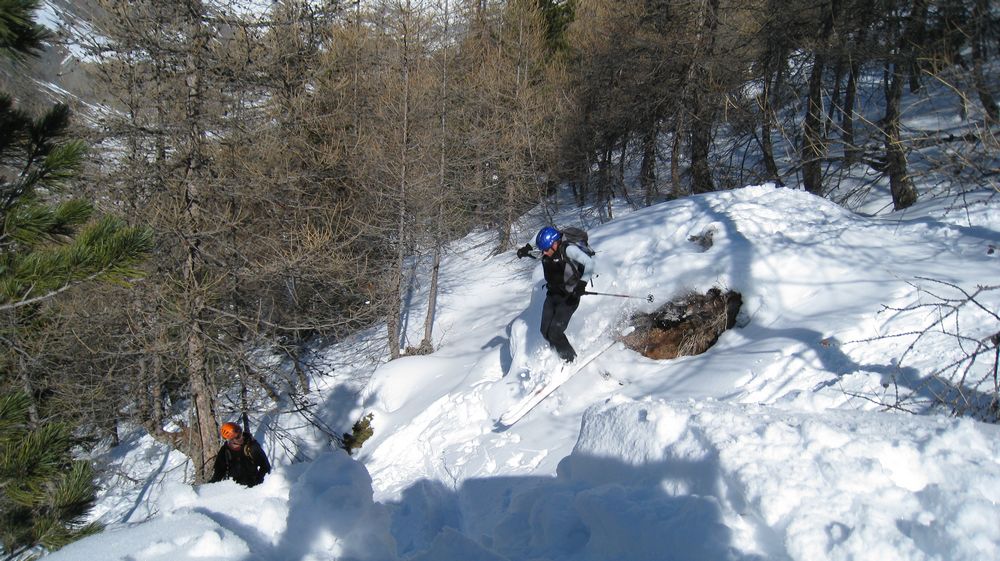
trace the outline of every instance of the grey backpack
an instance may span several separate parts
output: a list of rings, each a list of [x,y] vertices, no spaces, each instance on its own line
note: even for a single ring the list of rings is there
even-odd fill
[[[588,255],[593,256],[597,253],[589,244],[589,239],[588,234],[585,230],[575,227],[567,227],[559,229],[559,230],[562,235],[562,241],[568,243],[574,244]]]

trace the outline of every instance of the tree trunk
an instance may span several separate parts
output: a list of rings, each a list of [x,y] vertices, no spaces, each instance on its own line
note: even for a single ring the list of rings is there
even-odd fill
[[[438,291],[442,251],[439,243],[434,249],[428,298],[427,311],[424,322],[424,334],[420,346],[421,353],[428,353],[434,350],[432,336]]]
[[[616,173],[611,184],[611,188],[609,191],[609,197],[608,202],[610,202],[610,196],[613,196],[614,190],[617,186],[622,186],[622,196],[626,198],[629,196],[624,188],[625,169],[629,145],[631,141],[631,130],[626,130],[622,135],[620,145],[619,158]]]
[[[807,101],[807,110],[804,121],[803,131],[802,168],[804,189],[808,192],[822,196],[824,192],[822,181],[822,161],[826,152],[826,144],[823,136],[822,125],[823,106],[822,95],[822,79],[824,68],[824,57],[818,51],[815,55],[810,77]]]
[[[692,192],[695,194],[711,192],[715,190],[709,162],[709,155],[711,144],[711,129],[712,125],[710,117],[706,121],[708,110],[700,108],[701,102],[695,102],[700,110],[696,113],[691,124],[690,140],[692,183]]]
[[[613,147],[614,143],[610,140],[606,142],[604,147],[600,154],[598,164],[598,186],[596,195],[595,206],[599,206],[610,197],[609,194],[611,189],[612,173],[612,161]]]
[[[216,453],[215,446],[218,427],[215,417],[215,396],[208,378],[205,357],[205,349],[201,329],[189,326],[187,363],[191,371],[190,379],[193,404],[189,425],[195,429],[190,432],[191,440],[190,445],[191,457],[196,469],[196,483],[204,483],[211,477],[214,458]],[[194,320],[196,326],[199,320]]]
[[[506,198],[503,207],[503,218],[499,225],[499,232],[497,248],[498,253],[504,251],[512,245],[513,230],[513,226],[516,221],[515,210],[519,206],[517,205],[519,190],[518,181],[511,177],[504,180]]]
[[[409,45],[413,38],[408,35],[408,26],[400,38],[402,46],[400,70],[401,74],[402,96],[400,110],[399,182],[396,197],[397,210],[396,239],[396,251],[392,268],[388,297],[390,302],[387,323],[387,334],[390,359],[395,359],[401,356],[403,294],[402,289],[403,272],[408,235],[406,231],[408,186],[410,181],[409,154],[411,106],[410,61]],[[408,17],[411,13],[409,0],[407,0],[403,18]]]
[[[577,167],[578,172],[577,177],[578,177],[577,184],[580,188],[575,191],[575,201],[577,206],[581,207],[585,204],[587,196],[591,189],[593,177],[593,154],[588,152],[581,159]]]
[[[986,35],[987,17],[990,12],[988,0],[976,0],[973,13],[973,19],[975,23],[975,29],[972,39],[973,81],[979,99],[986,113],[986,119],[988,123],[995,123],[1000,122],[1000,107],[990,91],[984,72],[984,44],[987,39]]]
[[[913,9],[908,19],[907,27],[908,45],[901,46],[901,50],[908,53],[908,59],[905,67],[908,73],[910,93],[917,93],[921,88],[921,66],[923,62],[917,52],[922,48],[927,40],[926,33],[926,24],[930,0],[914,0]]]
[[[817,37],[817,43],[814,49],[814,60],[810,75],[806,114],[803,125],[802,169],[804,189],[808,192],[822,196],[825,191],[822,181],[823,168],[822,164],[827,152],[827,148],[823,123],[823,74],[826,67],[828,50],[838,8],[838,3],[834,1],[825,7],[822,25]]]
[[[856,59],[851,61],[848,80],[844,94],[844,104],[841,125],[845,164],[849,166],[857,162],[860,158],[861,152],[860,148],[856,144],[854,129],[854,118],[857,90],[857,81],[860,70],[860,64]]]
[[[890,180],[890,189],[895,211],[904,209],[915,203],[917,199],[916,189],[908,175],[906,158],[900,136],[900,106],[904,79],[904,69],[898,64],[893,64],[886,92],[886,109],[883,133],[887,164],[886,171]]]
[[[390,361],[401,357],[400,335],[402,315],[401,306],[402,268],[402,258],[397,256],[396,262],[391,271],[387,297],[389,306],[386,320],[387,326],[387,339]]]
[[[670,165],[671,187],[672,198],[677,199],[683,197],[683,191],[680,174],[680,163],[682,143],[681,142],[681,131],[683,127],[678,119],[673,128]]]
[[[890,62],[885,87],[886,108],[883,129],[883,141],[886,153],[886,172],[890,180],[890,188],[894,209],[899,210],[912,206],[917,200],[916,188],[908,174],[907,162],[901,136],[901,104],[903,85],[907,77],[906,73],[914,65],[914,39],[923,25],[923,20],[929,0],[914,0],[903,28],[898,40],[895,59]]]
[[[187,244],[185,265],[182,275],[186,296],[186,361],[192,400],[192,408],[190,416],[189,449],[195,468],[195,483],[202,483],[210,479],[217,438],[217,424],[215,418],[215,397],[211,389],[202,324],[205,305],[199,273],[199,235],[202,219],[201,196],[203,177],[205,132],[203,128],[204,118],[204,87],[200,76],[204,69],[203,54],[207,46],[208,34],[201,19],[205,11],[200,0],[188,0],[187,23],[190,41],[185,64],[187,140],[188,144],[183,181],[185,209],[183,228]]]
[[[827,122],[826,127],[832,127],[836,120],[836,115],[839,110],[842,110],[843,105],[841,97],[842,93],[841,89],[843,80],[844,68],[844,60],[843,56],[837,55],[834,67],[833,88],[830,97],[830,102],[828,108],[826,120]]]
[[[650,206],[654,203],[655,199],[658,194],[656,183],[656,173],[655,173],[657,154],[657,149],[658,123],[654,122],[646,132],[643,138],[643,155],[639,173],[640,185],[644,195],[644,202],[646,206]]]
[[[774,117],[774,113],[771,100],[772,93],[779,82],[785,57],[781,56],[774,72],[773,78],[765,76],[764,85],[761,101],[761,148],[766,172],[769,178],[773,179],[778,186],[784,186],[773,153],[772,129]]]
[[[440,269],[446,217],[444,199],[438,203],[438,210],[435,225],[433,259],[430,284],[428,290],[428,301],[424,324],[424,334],[420,344],[421,352],[428,353],[433,351],[433,331],[439,285]],[[438,196],[443,197],[448,187],[446,178],[447,168],[448,111],[449,77],[449,59],[445,51],[441,75],[439,105],[440,110],[439,125],[440,130],[437,178]],[[443,7],[444,28],[443,35],[448,36],[450,24],[450,2],[445,0]]]
[[[709,159],[712,137],[712,132],[715,122],[715,110],[711,101],[712,96],[718,95],[708,73],[707,65],[692,65],[695,77],[695,83],[700,85],[701,90],[690,95],[691,110],[689,128],[689,134],[692,183],[692,192],[695,194],[711,192],[715,190]],[[718,0],[708,0],[703,4],[704,12],[701,24],[703,31],[701,40],[705,58],[715,55],[716,34],[719,22],[719,14],[720,4]]]

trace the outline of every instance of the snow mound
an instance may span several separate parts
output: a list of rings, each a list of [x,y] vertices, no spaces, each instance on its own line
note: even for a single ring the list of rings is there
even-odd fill
[[[683,503],[687,509],[701,507],[700,519],[713,516],[733,531],[730,541],[738,551],[756,542],[765,558],[820,559],[930,559],[947,550],[950,560],[1000,559],[1000,439],[1000,427],[963,420],[871,413],[796,413],[767,407],[713,402],[627,401],[620,399],[591,407],[584,419],[576,449],[559,466],[560,478],[586,489],[585,496],[604,495],[604,505],[588,499],[580,520],[594,519],[600,510],[608,511],[610,496],[633,497],[644,488],[648,499],[629,505],[586,527],[593,532],[625,533],[642,543],[672,545],[691,542],[674,538],[663,505]],[[615,558],[636,551],[634,541],[584,558]],[[722,539],[703,525],[696,531],[704,538]],[[690,551],[679,558],[704,558],[701,551]],[[661,494],[649,496],[648,489],[657,487]]]
[[[395,559],[395,542],[389,531],[389,517],[385,507],[372,501],[371,479],[366,469],[341,451],[324,453],[310,464],[300,464],[293,469],[277,468],[259,486],[248,489],[230,481],[193,488],[177,482],[163,489],[157,508],[159,515],[147,522],[110,528],[104,533],[75,542],[45,558],[53,561],[87,559],[109,561],[177,561],[187,559],[295,559],[306,561],[333,559],[378,561]]]

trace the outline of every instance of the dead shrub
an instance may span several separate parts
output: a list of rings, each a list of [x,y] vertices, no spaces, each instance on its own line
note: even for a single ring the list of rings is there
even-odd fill
[[[371,424],[373,417],[373,413],[369,413],[354,423],[351,433],[344,433],[343,438],[343,447],[349,454],[353,455],[354,451],[359,449],[363,446],[364,442],[374,434],[374,429]]]
[[[622,339],[626,346],[647,357],[659,360],[701,354],[714,345],[721,333],[733,327],[742,304],[742,295],[734,291],[723,292],[720,288],[712,288],[704,294],[690,293],[670,301],[654,312],[634,315],[631,322],[636,329]]]

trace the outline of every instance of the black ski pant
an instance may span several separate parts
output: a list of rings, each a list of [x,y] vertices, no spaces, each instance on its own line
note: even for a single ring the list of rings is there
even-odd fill
[[[543,306],[540,332],[543,336],[553,347],[561,358],[566,361],[573,361],[576,357],[576,353],[565,334],[570,320],[580,304],[580,298],[571,294],[562,295],[549,292],[546,297]]]

